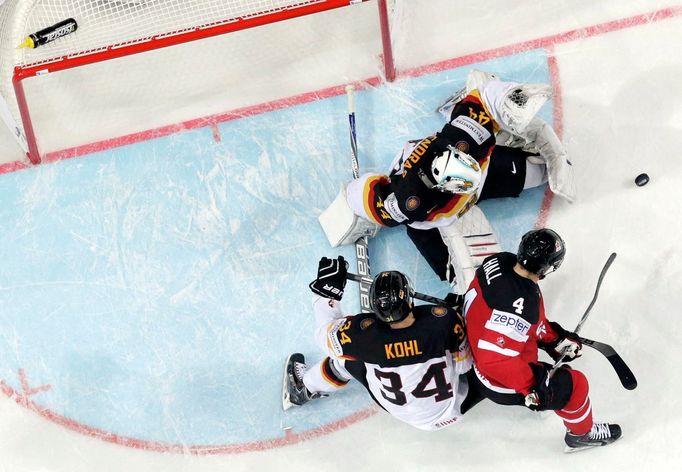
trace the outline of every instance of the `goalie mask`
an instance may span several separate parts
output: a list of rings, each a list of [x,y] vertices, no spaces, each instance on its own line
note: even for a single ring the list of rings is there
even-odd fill
[[[431,166],[432,176],[435,183],[434,188],[444,192],[459,194],[470,194],[476,192],[480,186],[482,173],[481,168],[477,161],[469,155],[449,145],[446,150],[434,159]]]
[[[369,295],[370,307],[378,319],[387,323],[391,323],[400,321],[407,317],[412,308],[412,291],[407,277],[403,274],[397,271],[385,271],[378,274],[375,278],[371,286]]]
[[[524,268],[530,272],[539,275],[542,279],[548,274],[558,269],[563,261],[565,254],[565,244],[561,237],[554,231],[547,228],[529,231],[523,236],[518,249],[517,256],[517,260]]]

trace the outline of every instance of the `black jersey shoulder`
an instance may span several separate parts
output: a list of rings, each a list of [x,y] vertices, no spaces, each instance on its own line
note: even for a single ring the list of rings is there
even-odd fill
[[[517,261],[516,255],[508,252],[502,252],[486,258],[475,273],[482,291],[483,298],[490,308],[520,315],[527,321],[535,324],[539,318],[540,301],[541,297],[539,287],[535,282],[519,275],[512,269]]]
[[[447,148],[447,142],[435,136],[422,139],[409,156],[401,165],[401,171],[394,170],[390,176],[390,181],[381,191],[382,204],[388,206],[392,205],[387,200],[391,193],[398,210],[406,219],[401,223],[407,224],[416,221],[425,221],[432,210],[444,207],[455,197],[451,194],[433,189],[430,179],[432,162],[439,155]]]
[[[397,167],[391,171],[390,176],[391,180],[400,179],[418,178],[421,172],[430,172],[432,163],[435,158],[447,149],[449,142],[441,137],[437,134],[423,138],[415,142],[415,145],[410,154],[401,158]]]
[[[355,360],[387,367],[394,367],[424,362],[430,359],[442,357],[446,350],[455,351],[464,337],[463,325],[459,316],[455,311],[447,307],[431,305],[420,305],[414,307],[415,322],[408,328],[394,329],[384,323],[379,321],[371,314],[361,314],[347,318],[348,322],[337,331],[336,336],[342,346],[344,357]]]
[[[491,148],[495,143],[495,123],[488,114],[480,98],[476,95],[469,95],[454,107],[449,121],[436,136],[463,152],[467,153],[479,161],[487,156]]]

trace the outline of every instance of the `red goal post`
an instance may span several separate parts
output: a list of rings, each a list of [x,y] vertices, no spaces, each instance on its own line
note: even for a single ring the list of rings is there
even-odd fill
[[[26,79],[90,65],[208,38],[368,1],[364,0],[204,0],[186,1],[164,0],[94,0],[86,2],[74,0],[0,0],[0,94],[4,100],[5,118],[32,163],[40,163],[41,156],[31,111],[35,106],[27,96],[24,84]],[[78,31],[48,44],[34,49],[16,49],[27,35],[67,19],[75,18],[78,23]],[[388,81],[393,80],[394,76],[392,57],[385,0],[377,0],[382,34],[384,73]]]

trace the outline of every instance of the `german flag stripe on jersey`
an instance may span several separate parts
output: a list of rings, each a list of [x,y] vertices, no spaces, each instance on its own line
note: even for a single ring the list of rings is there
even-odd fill
[[[475,204],[476,193],[468,195],[460,195],[453,198],[445,206],[430,213],[426,219],[428,221],[435,221],[441,218],[447,218],[457,214],[472,204],[471,200],[474,199]],[[486,171],[490,160],[490,155],[489,155],[479,162],[483,175]]]
[[[329,383],[337,387],[343,387],[348,384],[348,381],[345,381],[338,378],[331,369],[329,365],[330,361],[330,358],[326,358],[324,362],[321,363],[321,369],[322,377]]]
[[[366,214],[370,216],[374,221],[376,223],[383,226],[386,226],[379,214],[375,205],[377,188],[381,185],[388,183],[388,178],[385,176],[371,176],[365,183],[363,194],[363,200]]]

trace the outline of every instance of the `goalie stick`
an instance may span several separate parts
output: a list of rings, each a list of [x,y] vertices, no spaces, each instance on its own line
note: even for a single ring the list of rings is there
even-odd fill
[[[357,266],[357,270],[361,277],[360,281],[360,303],[361,311],[366,313],[371,312],[369,301],[369,289],[371,284],[368,251],[368,238],[365,236],[357,240],[355,244]],[[349,84],[346,88],[348,103],[349,135],[351,148],[351,161],[353,177],[356,180],[359,176],[359,167],[355,118],[354,95],[354,87]]]

